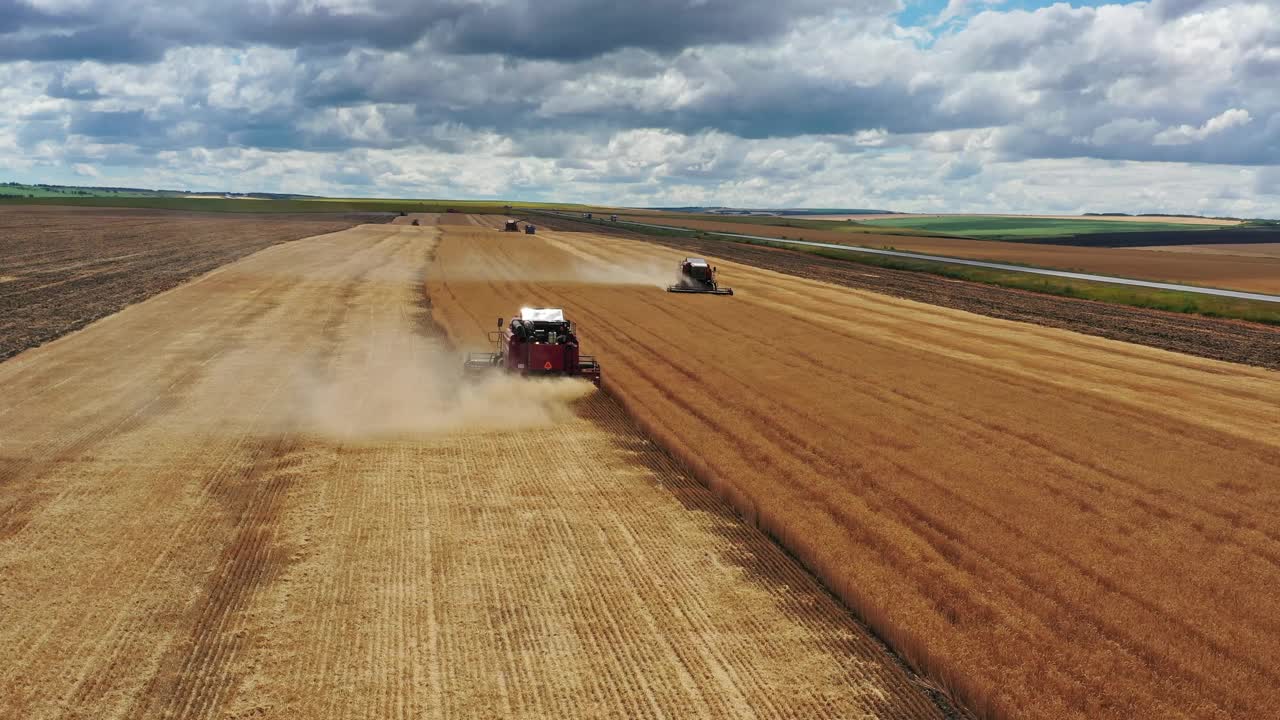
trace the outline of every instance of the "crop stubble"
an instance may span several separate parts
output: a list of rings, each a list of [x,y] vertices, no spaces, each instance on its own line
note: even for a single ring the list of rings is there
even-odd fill
[[[580,283],[564,271],[627,278],[658,260],[672,269],[679,254],[636,241],[579,233],[546,233],[535,239],[466,228],[447,228],[438,253],[431,293],[442,324],[476,342],[493,317],[527,302],[564,306],[579,324],[586,348],[604,362],[606,386],[667,449],[805,562],[897,648],[986,712],[1015,717],[1257,717],[1280,705],[1280,596],[1280,535],[1273,521],[1280,509],[1280,382],[1273,373],[1048,328],[987,318],[720,262],[722,280],[739,292],[732,298],[664,294],[660,282]]]
[[[432,227],[368,226],[271,248],[0,364],[0,618],[0,717],[186,718],[633,717],[928,717],[945,712],[803,569],[646,442],[612,399],[590,392],[569,411],[562,399],[583,394],[577,385],[512,383],[457,389],[457,357],[434,337],[420,287],[438,232]]]

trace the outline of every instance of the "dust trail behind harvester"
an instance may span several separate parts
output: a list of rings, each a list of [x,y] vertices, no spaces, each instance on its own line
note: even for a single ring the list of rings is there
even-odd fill
[[[209,363],[193,392],[206,428],[215,426],[228,433],[250,425],[272,433],[304,434],[335,441],[354,442],[423,438],[446,434],[517,430],[551,425],[572,416],[571,403],[594,390],[589,382],[571,379],[525,380],[499,376],[478,382],[463,377],[461,355],[449,348],[441,330],[423,316],[424,273],[435,238],[435,230],[404,227],[383,242],[399,244],[392,263],[289,267],[288,276],[331,289],[325,293],[334,301],[306,316],[295,315],[287,321],[296,337],[278,332],[254,336]],[[261,407],[223,402],[237,394],[244,378],[269,370],[277,379],[271,399]],[[362,312],[344,311],[343,306],[367,308]],[[301,345],[297,337],[309,338],[309,344]]]
[[[302,432],[349,441],[399,439],[455,433],[506,431],[549,426],[572,417],[571,403],[595,390],[589,382],[564,377],[537,381],[500,375],[478,381],[463,378],[457,354],[426,338],[410,336],[375,344],[368,353],[329,371],[306,377],[292,389],[299,402],[293,420]]]

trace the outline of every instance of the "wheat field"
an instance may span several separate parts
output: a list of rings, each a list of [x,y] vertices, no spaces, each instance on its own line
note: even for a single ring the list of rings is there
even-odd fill
[[[479,350],[494,318],[525,304],[563,306],[604,366],[604,385],[675,458],[799,558],[901,653],[985,715],[1022,718],[1263,717],[1280,703],[1280,484],[1280,380],[1274,373],[1057,330],[977,316],[720,262],[721,279],[738,293],[733,298],[666,294],[678,255],[644,243],[589,234],[545,232],[534,238],[457,225],[445,229],[428,284],[437,320],[462,344]]]

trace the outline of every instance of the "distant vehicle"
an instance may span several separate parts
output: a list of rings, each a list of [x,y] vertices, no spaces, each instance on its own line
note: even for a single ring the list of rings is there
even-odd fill
[[[588,212],[589,213],[584,213],[583,217],[586,219],[591,219],[593,218],[593,214]]]
[[[565,319],[563,311],[558,308],[520,308],[517,318],[513,317],[504,331],[504,318],[498,317],[498,332],[490,332],[490,340],[494,342],[496,351],[491,353],[467,353],[464,368],[468,376],[479,377],[501,372],[528,377],[579,377],[590,380],[598,387],[601,379],[601,367],[594,357],[580,354],[578,339],[573,324]]]
[[[413,219],[411,223],[412,226],[420,226],[420,222],[419,219]]]
[[[610,216],[610,221],[613,222],[617,222],[618,220],[618,215],[614,214]]]
[[[667,287],[667,292],[682,293],[697,293],[721,295],[733,295],[733,288],[720,287],[716,280],[717,269],[701,258],[685,258],[678,270],[677,283]]]
[[[529,234],[531,235],[536,234],[536,228],[533,224],[526,223],[525,228],[525,234]]]

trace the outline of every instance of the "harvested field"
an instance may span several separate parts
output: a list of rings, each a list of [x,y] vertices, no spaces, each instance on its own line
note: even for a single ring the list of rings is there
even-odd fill
[[[708,717],[943,717],[949,712],[792,559],[679,469],[640,433],[612,399],[577,382],[459,385],[458,357],[437,336],[422,289],[438,231],[424,227],[368,226],[272,247],[0,364],[0,682],[0,718],[133,718]]]
[[[1266,227],[1262,228],[1235,228],[1198,230],[1193,233],[1183,232],[1123,232],[1119,233],[1099,232],[1079,235],[1028,239],[1032,243],[1070,246],[1086,248],[1116,248],[1143,249],[1151,246],[1200,245],[1204,246],[1263,245],[1280,243],[1280,228]]]
[[[718,260],[723,281],[738,292],[733,298],[672,295],[660,291],[681,252],[601,235],[548,232],[536,238],[446,227],[430,285],[437,318],[477,347],[491,318],[525,303],[563,305],[581,326],[585,344],[604,364],[605,386],[679,459],[804,561],[897,648],[988,713],[1025,718],[1264,717],[1280,703],[1280,536],[1273,521],[1280,509],[1280,380],[1274,373],[1028,324],[1009,322],[791,277]]]
[[[949,238],[846,233],[835,230],[820,230],[701,220],[655,220],[642,216],[626,216],[633,220],[715,232],[742,233],[763,236],[897,249],[945,256],[1021,264],[1117,276],[1215,287],[1272,294],[1280,293],[1280,259],[1238,257],[1231,255],[1200,254],[1193,257],[1131,248],[1102,248],[1022,242],[1006,242]],[[1142,245],[1167,244],[1185,236],[1202,237],[1213,230],[1188,230],[1166,234],[1139,233]],[[1116,237],[1133,237],[1129,232]]]
[[[340,230],[371,220],[371,215],[265,215],[245,216],[120,209],[0,206],[0,360],[51,340],[222,265],[274,244]]]
[[[1023,321],[1208,358],[1280,370],[1280,327],[1147,309],[954,280],[925,273],[905,271],[863,265],[796,251],[691,237],[655,237],[609,227],[610,234],[641,240],[679,250],[684,255],[714,256],[789,275],[884,294],[1003,319]],[[552,228],[593,231],[594,225],[558,219],[547,222]]]

